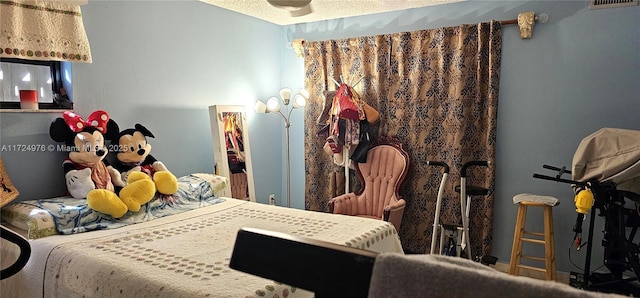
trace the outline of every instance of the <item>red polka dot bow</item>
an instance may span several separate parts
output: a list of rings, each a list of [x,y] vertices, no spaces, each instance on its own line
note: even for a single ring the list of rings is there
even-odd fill
[[[103,134],[106,133],[109,117],[108,113],[102,110],[98,110],[91,113],[86,121],[81,117],[73,112],[67,111],[64,112],[63,117],[64,120],[70,129],[76,133],[82,131],[86,127],[94,127]]]

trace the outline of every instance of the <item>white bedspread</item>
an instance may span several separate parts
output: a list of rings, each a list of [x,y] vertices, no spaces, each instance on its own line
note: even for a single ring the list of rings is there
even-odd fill
[[[231,269],[228,266],[237,231],[243,227],[257,228],[317,239],[378,252],[402,252],[399,237],[391,224],[378,220],[285,208],[231,199],[221,203],[147,222],[110,230],[88,232],[74,235],[54,236],[31,240],[32,255],[28,264],[20,273],[1,282],[1,297],[8,297],[255,297],[311,297],[311,293]],[[11,246],[2,243],[2,259],[10,255]]]

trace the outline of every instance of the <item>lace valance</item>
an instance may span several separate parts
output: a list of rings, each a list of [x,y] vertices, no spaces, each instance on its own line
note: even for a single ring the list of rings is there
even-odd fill
[[[53,60],[91,63],[92,61],[88,39],[84,28],[79,1],[11,0],[13,1],[0,1],[0,57],[36,60]]]

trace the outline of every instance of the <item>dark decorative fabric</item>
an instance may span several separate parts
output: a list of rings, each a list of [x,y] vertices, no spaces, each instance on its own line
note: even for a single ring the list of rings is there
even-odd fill
[[[306,177],[306,210],[328,211],[327,202],[331,198],[329,185],[331,173],[335,171],[344,173],[344,168],[333,163],[330,157],[323,152],[324,141],[317,138],[316,133],[320,127],[316,121],[322,110],[323,92],[339,88],[332,80],[357,83],[354,87],[364,101],[380,112],[380,121],[370,127],[370,136],[373,141],[380,135],[396,136],[410,156],[412,165],[400,193],[407,202],[400,235],[405,251],[424,253],[430,246],[437,194],[442,176],[441,168],[428,167],[425,161],[445,161],[451,168],[442,206],[441,220],[446,223],[461,223],[460,198],[453,188],[460,183],[460,167],[466,162],[472,160],[485,160],[495,165],[495,151],[501,44],[501,25],[496,21],[489,23],[467,24],[454,27],[325,41],[305,42],[305,85],[311,96],[306,107],[305,127]],[[467,176],[467,184],[489,188],[489,195],[482,197],[472,197],[470,212],[470,235],[474,255],[489,254],[491,250],[493,213],[494,167],[485,168],[471,167]],[[348,181],[354,191],[358,186],[353,171]]]

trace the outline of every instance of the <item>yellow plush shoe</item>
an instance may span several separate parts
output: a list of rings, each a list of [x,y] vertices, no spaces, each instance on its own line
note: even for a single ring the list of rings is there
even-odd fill
[[[123,216],[128,210],[128,208],[113,191],[108,190],[104,189],[94,189],[87,194],[87,202],[89,207],[94,210],[104,214],[110,215],[115,218],[119,218]]]
[[[155,195],[156,190],[154,182],[150,178],[149,176],[141,172],[130,173],[128,180],[128,184],[120,192],[120,198],[128,208],[131,211],[139,211],[140,206],[150,201]]]
[[[154,173],[153,179],[157,189],[160,193],[168,195],[174,194],[178,190],[178,186],[177,179],[171,172],[167,171],[158,171]]]

